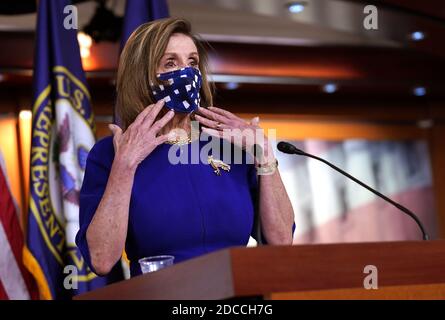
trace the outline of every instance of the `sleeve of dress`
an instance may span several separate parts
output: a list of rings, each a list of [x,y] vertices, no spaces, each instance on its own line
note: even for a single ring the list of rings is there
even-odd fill
[[[83,183],[80,191],[79,202],[79,230],[76,236],[76,243],[85,261],[92,271],[96,273],[91,263],[91,259],[86,236],[87,229],[103,196],[110,172],[114,150],[110,148],[110,143],[106,143],[106,140],[100,140],[91,150],[87,159],[86,168]],[[111,144],[111,148],[113,148],[112,143]]]
[[[258,224],[259,212],[259,204],[258,199],[259,201],[258,184],[258,178],[256,170],[253,164],[248,166],[248,176],[249,186],[254,208],[254,221],[251,235],[258,243],[259,234],[258,236],[259,231],[257,228]],[[262,244],[267,244],[267,241],[264,236],[262,232],[261,233]],[[292,227],[292,235],[293,237],[296,228],[295,221]]]

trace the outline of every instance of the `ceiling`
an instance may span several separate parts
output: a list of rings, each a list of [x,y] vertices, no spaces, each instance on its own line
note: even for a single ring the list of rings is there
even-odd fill
[[[415,1],[390,0],[382,1],[306,0],[307,5],[303,12],[296,14],[290,13],[287,8],[289,0],[168,0],[171,15],[185,17],[191,21],[196,31],[209,40],[269,43],[292,45],[345,45],[400,46],[406,43],[406,35],[418,25],[426,22],[430,28],[445,22],[445,2],[439,0]],[[23,13],[35,10],[35,0],[2,0],[0,4],[0,31],[33,31],[36,23],[36,13]],[[379,16],[379,30],[367,30],[363,29],[364,5],[375,2]],[[80,29],[90,21],[97,5],[94,1],[74,1],[78,9]],[[105,5],[117,15],[124,16],[125,0],[107,0]],[[11,14],[15,12],[22,14]]]
[[[445,0],[383,0],[379,1],[343,0],[305,0],[305,10],[297,14],[289,13],[287,0],[168,0],[170,15],[184,17],[191,21],[194,30],[218,49],[219,53],[211,55],[211,64],[219,82],[229,82],[235,79],[252,84],[273,85],[269,89],[262,88],[266,93],[275,90],[274,84],[287,84],[291,93],[298,87],[303,89],[301,93],[312,92],[306,87],[330,82],[341,82],[345,87],[352,86],[355,94],[363,92],[388,94],[394,92],[410,94],[410,88],[417,85],[427,85],[435,96],[445,96],[445,83],[441,76],[445,63]],[[36,21],[35,0],[1,0],[0,5],[0,40],[6,50],[0,51],[0,73],[11,84],[30,83],[34,34]],[[104,43],[93,45],[92,52],[95,63],[85,68],[90,78],[102,78],[108,84],[112,83],[118,55],[118,43]],[[80,30],[88,23],[95,11],[97,4],[93,1],[78,0],[74,2],[78,9]],[[369,3],[378,8],[378,30],[366,30],[363,26],[364,8]],[[106,0],[106,6],[119,16],[124,14],[125,0]],[[425,40],[413,42],[408,36],[415,31],[424,31]],[[252,85],[245,85],[247,92],[252,91]]]

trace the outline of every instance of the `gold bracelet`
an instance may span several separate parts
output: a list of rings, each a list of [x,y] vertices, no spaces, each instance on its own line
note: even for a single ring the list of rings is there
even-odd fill
[[[271,163],[263,164],[259,164],[254,167],[257,169],[257,175],[270,175],[274,173],[278,166],[278,160],[276,159]]]

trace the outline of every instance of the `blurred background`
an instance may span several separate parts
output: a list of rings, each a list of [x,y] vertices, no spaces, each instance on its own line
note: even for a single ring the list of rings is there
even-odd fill
[[[432,238],[445,236],[445,81],[443,76],[445,69],[445,1],[388,0],[372,1],[348,0],[310,0],[293,2],[281,0],[168,0],[170,15],[189,19],[195,32],[211,45],[210,68],[217,89],[215,105],[229,110],[247,119],[259,114],[263,129],[276,129],[277,139],[293,142],[303,149],[329,160],[413,210],[420,216]],[[282,154],[276,151],[281,173],[296,213],[296,228],[294,243],[309,243],[421,239],[421,235],[414,222],[399,211],[320,163],[300,157]],[[34,47],[36,18],[36,1],[2,0],[0,5],[0,146],[12,192],[22,213],[27,211]],[[124,0],[74,1],[79,13],[79,41],[84,69],[90,90],[98,138],[109,135],[107,125],[112,119],[115,91],[114,87],[125,4]],[[364,23],[366,5],[374,5],[378,13],[377,29],[366,29]]]

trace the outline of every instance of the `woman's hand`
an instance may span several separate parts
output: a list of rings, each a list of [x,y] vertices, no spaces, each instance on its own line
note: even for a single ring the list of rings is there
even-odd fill
[[[155,104],[150,105],[143,110],[136,118],[134,122],[123,132],[119,126],[110,123],[109,127],[113,134],[113,142],[115,153],[115,159],[121,162],[130,169],[135,170],[140,163],[159,145],[165,142],[169,139],[169,134],[161,135],[157,135],[160,131],[174,116],[174,111],[170,110],[160,119],[155,122],[156,118],[164,105],[164,101],[160,100]]]
[[[251,153],[254,145],[260,145],[263,149],[262,156],[255,159],[255,166],[264,168],[275,162],[271,146],[263,131],[259,126],[259,121],[258,117],[253,118],[250,122],[247,122],[228,111],[215,107],[203,108],[200,107],[197,111],[201,114],[194,117],[203,125],[207,127],[201,129],[210,135],[219,137],[228,140]],[[293,209],[280,175],[278,170],[274,169],[260,180],[259,211],[262,231],[268,243],[279,245],[292,243],[292,226],[294,219]],[[256,139],[251,139],[252,135]]]
[[[264,135],[264,131],[259,125],[259,117],[254,117],[249,123],[230,112],[226,110],[212,106],[208,108],[199,107],[198,109],[199,115],[195,114],[195,119],[205,126],[201,129],[207,134],[225,139],[243,149],[248,153],[253,154],[255,145],[261,147],[261,161],[259,158],[255,158],[255,162],[263,161],[267,162],[274,158],[266,136]]]

